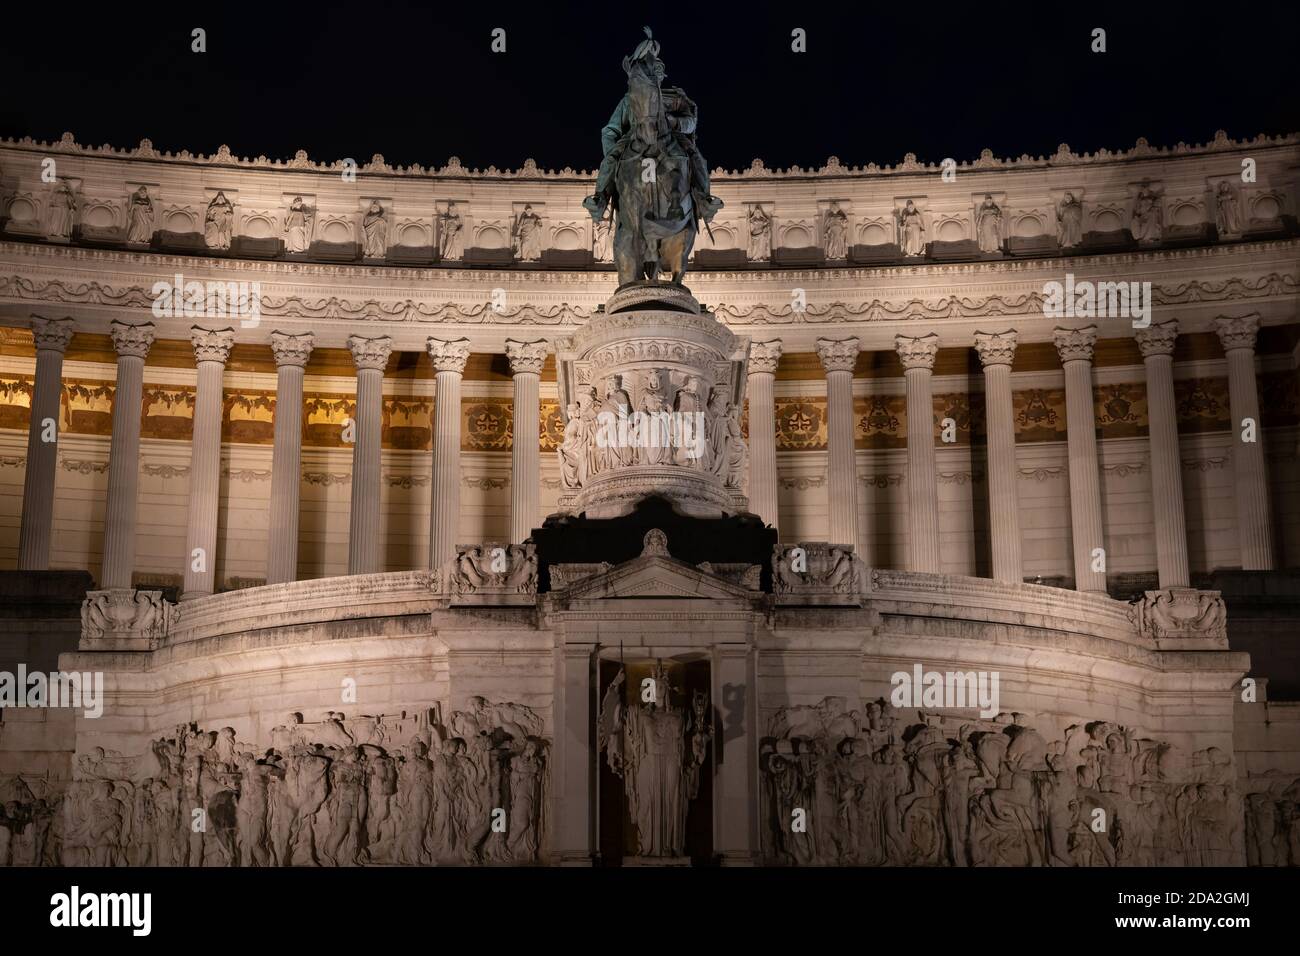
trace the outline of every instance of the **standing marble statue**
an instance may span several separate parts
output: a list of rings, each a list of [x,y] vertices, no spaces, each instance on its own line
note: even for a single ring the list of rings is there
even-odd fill
[[[456,210],[455,202],[449,202],[446,211],[439,215],[439,258],[443,261],[456,260],[461,258],[463,254],[463,218]]]
[[[562,442],[557,451],[560,463],[561,476],[563,487],[571,489],[582,488],[586,477],[586,443],[585,424],[581,415],[581,407],[578,402],[572,402],[567,405],[566,412],[567,418]]]
[[[593,232],[593,245],[592,250],[593,260],[597,262],[607,262],[612,260],[611,240],[612,222],[609,218],[602,218],[594,223]]]
[[[67,182],[61,180],[51,194],[47,233],[49,239],[66,240],[71,238],[75,213],[75,197]]]
[[[749,233],[747,251],[748,259],[752,261],[763,261],[771,258],[771,240],[772,220],[761,204],[755,204],[750,207],[748,216]]]
[[[913,199],[907,199],[905,207],[898,212],[900,245],[903,255],[909,257],[920,256],[924,254],[925,241],[924,237],[925,231],[924,219],[920,210],[916,208]]]
[[[1058,227],[1058,242],[1061,248],[1072,248],[1081,244],[1083,235],[1082,226],[1083,214],[1082,205],[1071,192],[1067,192],[1057,207]]]
[[[1162,235],[1163,221],[1162,212],[1157,195],[1149,187],[1149,183],[1143,182],[1137,195],[1131,217],[1130,230],[1133,239],[1139,243],[1159,241]]]
[[[1225,181],[1220,181],[1216,191],[1216,223],[1218,232],[1222,235],[1235,235],[1240,233],[1241,227],[1238,201],[1230,185]]]
[[[993,199],[991,194],[986,194],[977,214],[976,223],[978,246],[982,253],[998,253],[1001,247],[1003,215],[1000,207]]]
[[[206,246],[211,249],[226,250],[231,246],[233,227],[233,207],[222,191],[219,191],[207,207],[204,233]]]
[[[660,46],[646,27],[646,38],[623,63],[629,88],[601,133],[603,156],[594,193],[582,203],[596,222],[604,217],[606,208],[613,204],[617,225],[614,238],[614,256],[621,286],[637,280],[657,280],[660,273],[669,273],[674,284],[681,285],[700,220],[709,223],[723,203],[711,194],[707,164],[694,143],[699,110],[680,88],[662,86],[666,68],[659,58]]]
[[[823,230],[825,257],[829,260],[835,260],[846,259],[848,246],[847,238],[848,230],[848,217],[840,208],[838,203],[831,202],[823,218]]]
[[[154,229],[154,213],[152,201],[145,186],[140,186],[132,195],[128,208],[126,242],[146,244],[151,241]]]
[[[285,238],[285,250],[289,253],[306,253],[310,247],[314,209],[306,204],[300,195],[291,202],[284,224]]]
[[[514,258],[520,261],[537,261],[541,259],[542,245],[542,223],[540,218],[532,209],[532,205],[526,205],[516,219],[512,232]]]
[[[386,257],[387,247],[388,225],[383,207],[377,200],[372,202],[363,220],[364,248],[364,257],[377,259]]]
[[[623,699],[625,673],[622,669],[604,696],[600,719],[602,743],[611,769],[622,777],[640,857],[679,858],[685,854],[685,826],[689,801],[695,796],[688,784],[691,779],[698,779],[695,747],[687,749],[688,716],[684,709],[673,704],[666,669],[657,661],[650,678],[636,691],[637,703],[625,705]]]

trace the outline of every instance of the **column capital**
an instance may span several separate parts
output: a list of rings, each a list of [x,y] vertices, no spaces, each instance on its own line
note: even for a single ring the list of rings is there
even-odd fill
[[[826,372],[845,371],[852,373],[859,350],[859,341],[857,337],[840,340],[820,339],[816,340],[815,346],[818,355]]]
[[[1054,342],[1060,358],[1063,363],[1074,361],[1091,361],[1097,336],[1097,326],[1089,326],[1077,329],[1057,328],[1054,332]]]
[[[346,342],[351,352],[358,370],[373,369],[382,372],[385,368],[392,351],[392,339],[386,336],[374,338],[367,338],[357,335],[351,335]]]
[[[308,361],[314,346],[314,334],[310,332],[297,334],[288,334],[273,330],[271,338],[271,346],[277,367],[291,366],[304,367]]]
[[[215,362],[225,365],[235,340],[235,334],[232,328],[213,330],[195,326],[191,330],[191,342],[195,352],[196,362]]]
[[[761,342],[751,342],[748,369],[748,373],[775,373],[783,350],[783,341],[778,339]]]
[[[1178,333],[1178,324],[1175,319],[1135,331],[1135,338],[1144,359],[1149,357],[1161,355],[1172,355]]]
[[[110,334],[118,357],[132,356],[145,359],[154,341],[155,335],[155,327],[152,322],[138,325],[130,325],[115,320],[110,325]]]
[[[933,332],[924,336],[912,337],[897,335],[895,339],[895,347],[905,370],[918,369],[932,370],[939,347],[939,336]]]
[[[549,343],[545,340],[538,340],[529,342],[507,339],[505,343],[505,349],[513,376],[525,373],[540,374],[549,351]],[[439,361],[438,357],[433,356],[431,339],[430,354],[434,359],[436,368]],[[469,352],[467,345],[465,355],[467,360]],[[461,360],[461,370],[463,370],[465,360]]]
[[[1245,316],[1237,317],[1219,316],[1214,321],[1215,328],[1225,352],[1237,349],[1254,349],[1261,319],[1257,312]]]
[[[430,337],[427,341],[427,348],[436,372],[449,371],[463,374],[466,364],[471,353],[470,342],[466,337],[456,340],[442,340]]]
[[[1016,330],[1008,330],[1001,333],[976,332],[974,346],[984,368],[1001,365],[1012,366],[1018,342],[1018,334]]]
[[[47,350],[61,353],[65,352],[73,337],[75,330],[72,318],[48,319],[34,315],[31,318],[32,333],[36,350]]]

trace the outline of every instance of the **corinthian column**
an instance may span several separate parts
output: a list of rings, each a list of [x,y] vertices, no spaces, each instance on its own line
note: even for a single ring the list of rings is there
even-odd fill
[[[313,348],[314,338],[311,333],[292,335],[274,331],[271,344],[277,367],[277,381],[268,540],[267,584],[294,582],[297,569],[302,436],[303,388],[304,370]]]
[[[1011,371],[1018,337],[1015,330],[996,334],[976,332],[975,347],[983,367],[985,390],[985,408],[987,426],[992,575],[995,581],[1018,585],[1023,579],[1021,540],[1018,518],[1017,473]]]
[[[154,340],[154,324],[148,323],[132,326],[114,320],[109,329],[118,358],[113,406],[108,488],[104,524],[103,562],[100,589],[131,588],[134,561],[144,360]]]
[[[750,469],[749,496],[750,510],[774,528],[778,527],[778,506],[776,452],[776,429],[773,392],[774,376],[782,351],[782,340],[751,343],[747,378]]]
[[[19,570],[47,570],[49,565],[57,459],[57,434],[60,411],[61,382],[63,355],[74,334],[73,322],[70,318],[50,319],[32,316],[32,330],[36,353],[35,383],[31,405],[20,529]],[[50,440],[43,440],[47,421],[52,422]]]
[[[506,340],[505,347],[513,378],[513,424],[511,492],[511,543],[520,543],[526,540],[534,528],[540,526],[540,441],[538,430],[540,416],[539,389],[540,374],[548,351],[548,344],[543,340],[528,342]]]
[[[381,505],[381,458],[383,373],[392,350],[392,340],[387,336],[370,339],[354,335],[347,340],[357,368],[357,387],[351,491],[348,574],[374,573],[383,569],[380,549]]]
[[[1099,471],[1091,374],[1091,363],[1096,337],[1096,326],[1076,330],[1057,328],[1053,338],[1065,372],[1072,538],[1076,591],[1106,594],[1106,572],[1092,570],[1095,560],[1094,549],[1104,549]]]
[[[1144,359],[1146,374],[1152,490],[1159,584],[1161,588],[1186,588],[1190,583],[1179,441],[1172,367],[1174,347],[1178,332],[1177,322],[1172,320],[1136,331],[1135,336]]]
[[[1272,570],[1274,566],[1271,513],[1266,464],[1263,450],[1255,367],[1255,344],[1260,322],[1257,313],[1241,317],[1220,317],[1215,320],[1216,329],[1227,358],[1229,381],[1231,425],[1233,437],[1232,455],[1237,503],[1237,521],[1243,570]],[[1247,418],[1253,423],[1253,441],[1243,441]]]
[[[856,337],[843,340],[817,339],[816,349],[827,376],[829,537],[832,543],[858,547],[857,508],[857,482],[855,453],[852,375],[859,349],[859,341]]]
[[[191,468],[183,594],[183,600],[210,595],[214,592],[216,543],[219,503],[222,404],[222,383],[225,365],[234,342],[234,329],[210,330],[195,326],[190,332],[197,363],[197,390],[193,420]]]
[[[462,375],[470,353],[469,339],[448,341],[429,338],[427,345],[436,373],[435,398],[435,420],[433,428],[430,547],[430,568],[437,568],[455,556],[456,537],[458,532],[461,477],[460,462],[461,427],[460,414],[460,396]]]
[[[908,418],[907,461],[909,551],[909,570],[936,573],[941,570],[938,518],[937,482],[935,467],[932,372],[939,345],[937,333],[919,337],[896,336],[895,346],[905,371],[907,414]]]

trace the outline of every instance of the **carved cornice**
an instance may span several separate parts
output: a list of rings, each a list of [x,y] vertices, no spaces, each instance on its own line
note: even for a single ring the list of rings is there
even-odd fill
[[[815,344],[816,350],[820,360],[826,372],[846,371],[851,373],[854,369],[859,351],[859,338],[853,337],[841,340],[818,339]]]
[[[1214,320],[1215,327],[1225,352],[1237,349],[1254,349],[1261,319],[1256,312],[1245,316],[1237,317],[1220,316]]]
[[[924,336],[910,337],[899,335],[895,336],[895,348],[905,370],[919,369],[932,370],[939,347],[939,336],[935,333],[930,333]]]
[[[234,329],[210,330],[196,326],[191,329],[191,342],[195,352],[196,362],[215,362],[225,365],[235,341]]]
[[[1135,339],[1144,358],[1162,355],[1172,355],[1178,334],[1178,324],[1176,319],[1152,325],[1148,328],[1137,330],[1135,334]]]
[[[351,335],[347,341],[347,346],[351,352],[358,371],[369,369],[383,371],[386,366],[392,351],[392,338],[385,336],[374,338],[366,338],[356,335]]]
[[[507,339],[505,343],[505,350],[510,366],[512,374],[530,373],[540,375],[549,351],[549,344],[544,340],[525,342]],[[464,361],[460,367],[464,368]],[[437,359],[434,366],[437,367]]]
[[[290,366],[305,367],[310,357],[314,344],[314,333],[290,334],[273,331],[271,338],[271,347],[277,367]]]
[[[1003,365],[1009,366],[1013,364],[1015,351],[1018,344],[1018,335],[1015,329],[1000,333],[975,332],[975,347],[983,367]]]
[[[751,342],[748,367],[748,373],[763,373],[774,374],[778,366],[783,348],[782,340],[778,339],[761,342]]]
[[[462,375],[471,352],[469,340],[465,338],[454,340],[442,340],[430,337],[427,341],[427,349],[436,372],[454,372]]]
[[[1054,332],[1054,344],[1063,363],[1074,361],[1091,361],[1097,336],[1097,326],[1088,326],[1083,328],[1073,329],[1057,328]]]
[[[142,359],[146,358],[154,340],[156,327],[151,323],[145,323],[138,325],[130,325],[113,320],[110,326],[110,334],[116,351],[119,357],[133,356]]]
[[[47,350],[63,354],[74,336],[74,324],[72,318],[48,319],[33,315],[31,319],[32,333],[35,347],[38,351]]]

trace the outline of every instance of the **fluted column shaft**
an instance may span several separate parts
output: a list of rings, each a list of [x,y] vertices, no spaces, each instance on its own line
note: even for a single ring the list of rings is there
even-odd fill
[[[781,340],[751,343],[747,385],[750,466],[749,497],[750,510],[774,528],[779,528],[776,453],[776,428],[774,404],[774,376],[782,350]]]
[[[197,367],[197,387],[193,420],[192,447],[183,592],[181,596],[184,600],[211,595],[215,589],[215,565],[219,499],[221,444],[222,386],[225,364],[234,341],[233,329],[211,330],[195,327],[190,331]]]
[[[152,322],[134,326],[113,321],[110,331],[118,358],[113,403],[108,487],[104,521],[103,561],[100,584],[101,589],[131,588],[134,563],[144,360],[154,340],[154,327]]]
[[[49,565],[56,478],[58,424],[59,420],[63,355],[73,336],[72,319],[48,319],[32,316],[32,329],[36,355],[34,391],[31,404],[19,541],[19,570],[47,570]],[[52,421],[53,441],[44,441],[47,420]]]
[[[430,536],[430,566],[435,569],[454,557],[460,516],[461,469],[460,465],[461,423],[461,380],[470,352],[468,339],[448,341],[429,338],[428,349],[436,371],[435,416],[433,431]]]
[[[828,537],[832,543],[858,547],[857,485],[852,384],[853,371],[859,348],[858,338],[837,341],[820,339],[815,343],[827,377],[828,454]]]
[[[1232,435],[1232,452],[1237,508],[1237,521],[1242,570],[1272,570],[1275,566],[1270,497],[1261,428],[1255,365],[1255,343],[1260,318],[1254,314],[1237,318],[1221,317],[1216,320],[1216,328],[1227,357]],[[1254,423],[1254,441],[1243,441],[1243,432],[1247,418]]]
[[[905,370],[907,424],[908,543],[909,571],[937,573],[942,569],[939,537],[937,480],[935,464],[932,382],[933,366],[939,346],[939,337],[932,333],[922,337],[896,336],[895,345]]]
[[[272,348],[277,364],[277,381],[268,536],[267,584],[285,583],[296,580],[300,505],[304,370],[315,341],[310,333],[295,335],[272,332]]]
[[[506,340],[506,350],[513,377],[513,419],[511,497],[511,543],[522,543],[541,522],[540,509],[540,437],[538,433],[540,414],[539,383],[548,348],[546,341],[525,342]]]
[[[368,339],[353,335],[347,340],[357,368],[357,386],[351,487],[348,574],[376,573],[383,569],[381,549],[381,460],[383,372],[392,350],[391,338],[385,337]]]
[[[1181,462],[1173,376],[1173,353],[1178,329],[1177,322],[1172,320],[1137,331],[1136,338],[1145,360],[1153,508],[1155,526],[1158,576],[1160,588],[1186,588],[1190,585]]]
[[[1000,334],[976,333],[976,348],[983,366],[987,436],[992,574],[994,581],[1019,585],[1023,580],[1022,546],[1018,516],[1017,471],[1011,372],[1018,335],[1012,330]]]
[[[1072,541],[1076,591],[1106,594],[1106,575],[1104,571],[1094,571],[1095,549],[1104,548],[1099,467],[1091,373],[1091,362],[1096,336],[1096,326],[1077,330],[1057,329],[1055,337],[1056,345],[1064,367],[1066,394]]]

